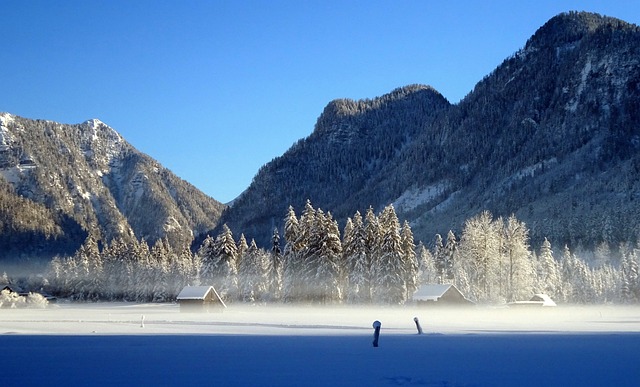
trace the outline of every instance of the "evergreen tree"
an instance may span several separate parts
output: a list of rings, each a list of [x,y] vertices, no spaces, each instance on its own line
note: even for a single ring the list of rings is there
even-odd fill
[[[151,273],[151,281],[152,287],[150,297],[153,302],[164,302],[169,300],[172,295],[168,287],[169,283],[171,261],[173,257],[173,252],[168,242],[163,239],[158,239],[152,248],[150,258],[151,262],[149,269]]]
[[[329,212],[325,217],[319,209],[317,218],[319,235],[321,242],[316,253],[317,265],[316,278],[316,282],[319,293],[319,301],[323,303],[339,301],[342,299],[341,278],[344,271],[344,266],[342,263],[342,247],[338,225]]]
[[[417,248],[417,257],[419,264],[418,285],[428,284],[432,283],[436,283],[437,279],[437,271],[435,265],[435,261],[430,251],[420,242]]]
[[[213,286],[215,281],[214,277],[215,275],[214,266],[215,258],[214,243],[214,239],[209,235],[203,240],[203,241],[197,252],[198,259],[201,263],[200,276],[200,283],[205,286]]]
[[[245,252],[244,256],[240,261],[240,265],[238,269],[240,298],[246,302],[253,302],[262,300],[268,289],[268,262],[266,254],[257,247],[253,239]]]
[[[621,295],[622,302],[627,303],[636,303],[638,299],[639,280],[637,260],[635,250],[623,254],[621,269],[622,274]]]
[[[538,283],[537,287],[540,292],[547,294],[553,299],[558,299],[561,279],[560,276],[559,266],[553,256],[553,252],[550,243],[546,237],[540,249],[540,253],[538,257],[538,273],[537,277]]]
[[[237,247],[231,231],[225,223],[222,230],[213,243],[213,251],[214,255],[212,265],[212,277],[217,285],[215,286],[220,296],[227,300],[231,300],[237,293]]]
[[[297,243],[299,239],[299,222],[293,208],[290,205],[285,222],[284,236],[286,241],[284,252],[283,273],[283,292],[284,300],[289,302],[298,299],[299,295],[299,284],[301,271],[300,252],[301,248]]]
[[[413,234],[408,222],[405,221],[400,232],[403,255],[405,275],[405,284],[407,293],[406,296],[406,300],[411,299],[418,286],[418,275],[419,269],[415,251],[415,246]]]
[[[236,254],[237,258],[237,267],[239,268],[241,264],[241,261],[245,255],[245,253],[248,249],[248,245],[243,232],[241,234],[237,243],[237,250]]]
[[[349,289],[347,297],[348,301],[354,303],[368,303],[371,301],[370,278],[370,261],[367,254],[366,235],[365,226],[360,212],[356,212],[352,220],[348,218],[347,225],[352,225],[345,228],[343,251],[347,267]]]
[[[383,211],[380,217],[380,227],[382,231],[382,235],[378,259],[372,263],[373,284],[372,295],[374,302],[390,304],[401,304],[405,302],[407,293],[405,277],[406,277],[401,239],[399,231],[400,227],[398,219],[393,206],[389,205]]]
[[[319,291],[316,277],[319,261],[318,256],[321,243],[322,224],[316,211],[308,199],[300,219],[298,236],[296,244],[300,249],[298,253],[300,266],[299,276],[297,279],[299,300],[308,301],[314,300],[318,295]],[[320,216],[324,216],[324,212],[320,211]]]
[[[272,244],[270,260],[270,286],[269,291],[272,300],[280,299],[283,285],[283,259],[280,244],[280,236],[277,228],[274,228],[272,239]]]
[[[378,218],[374,212],[373,208],[370,206],[365,215],[365,252],[368,262],[367,264],[369,273],[368,277],[369,281],[369,287],[368,291],[373,302],[374,287],[376,286],[374,278],[375,278],[374,268],[380,267],[380,248],[382,240],[382,233],[380,224]]]
[[[444,246],[445,264],[445,277],[447,282],[453,283],[454,279],[454,265],[457,253],[458,243],[454,234],[453,231],[449,230],[445,247]]]
[[[442,238],[440,234],[436,234],[435,236],[433,254],[437,276],[436,274],[436,282],[439,284],[445,283],[446,269],[447,266],[446,261],[446,255],[444,246]]]

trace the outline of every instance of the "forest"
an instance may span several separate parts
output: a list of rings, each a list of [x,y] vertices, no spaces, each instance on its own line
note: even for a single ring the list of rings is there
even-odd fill
[[[640,298],[640,280],[638,276],[638,246],[617,246],[619,259],[614,259],[611,249],[603,243],[591,257],[582,257],[565,247],[558,255],[547,238],[536,251],[530,245],[527,225],[513,216],[503,219],[485,211],[467,220],[459,237],[450,231],[446,237],[436,234],[431,244],[416,243],[408,221],[400,222],[393,206],[389,205],[377,214],[370,206],[363,216],[358,210],[341,228],[332,215],[307,202],[300,215],[291,206],[283,221],[283,235],[274,229],[270,250],[259,248],[252,239],[249,243],[242,233],[236,240],[227,226],[215,237],[208,236],[194,253],[187,247],[175,249],[163,239],[150,246],[143,240],[132,243],[117,238],[105,245],[90,235],[75,255],[53,258],[45,276],[29,278],[27,287],[75,301],[100,301],[171,302],[185,285],[213,285],[226,302],[262,303],[365,304],[401,305],[410,301],[413,293],[420,285],[431,283],[453,283],[469,299],[479,304],[496,305],[529,298],[536,293],[546,293],[559,303],[637,303]]]

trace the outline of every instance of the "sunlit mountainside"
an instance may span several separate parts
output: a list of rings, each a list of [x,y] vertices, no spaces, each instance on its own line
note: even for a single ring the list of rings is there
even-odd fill
[[[55,254],[73,254],[90,234],[99,240],[110,241],[117,237],[124,240],[145,239],[151,243],[164,237],[174,246],[189,245],[195,236],[215,226],[224,206],[179,178],[150,157],[136,150],[113,129],[98,120],[90,120],[78,125],[68,125],[47,121],[27,119],[4,113],[0,117],[0,249],[2,257],[19,259],[40,256],[51,258]]]
[[[444,235],[451,229],[458,233],[466,220],[486,209],[499,217],[514,214],[530,227],[532,245],[537,246],[547,237],[555,245],[589,249],[605,241],[614,247],[623,241],[635,243],[640,230],[639,204],[640,90],[640,29],[621,20],[583,12],[557,15],[544,25],[521,48],[489,74],[458,104],[451,104],[433,88],[417,85],[404,87],[372,100],[337,100],[329,103],[318,119],[313,132],[259,170],[252,183],[223,216],[221,222],[267,246],[274,227],[281,227],[289,205],[301,212],[307,199],[341,221],[372,206],[377,212],[389,203],[394,204],[400,218],[409,220],[416,239],[429,243],[437,232]]]

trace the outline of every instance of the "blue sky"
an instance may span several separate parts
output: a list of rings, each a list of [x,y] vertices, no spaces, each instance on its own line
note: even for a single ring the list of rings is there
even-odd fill
[[[74,124],[96,117],[119,131],[130,143],[219,201],[228,202],[242,192],[262,165],[285,152],[295,141],[310,134],[321,111],[330,100],[338,98],[374,98],[402,86],[415,83],[431,85],[456,104],[486,75],[525,44],[526,40],[548,19],[565,10],[588,10],[640,24],[640,1],[526,1],[331,1],[270,1],[56,0],[4,0],[0,7],[2,18],[0,25],[0,80],[2,87],[0,110],[28,118],[51,120]]]

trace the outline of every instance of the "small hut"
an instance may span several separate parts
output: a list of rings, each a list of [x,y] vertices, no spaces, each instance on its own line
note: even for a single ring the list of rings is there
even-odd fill
[[[516,301],[505,304],[509,307],[554,307],[558,305],[546,294],[540,293],[535,295],[528,301]]]
[[[452,284],[427,284],[419,287],[413,295],[413,299],[417,305],[443,305],[452,306],[471,305],[473,302],[465,298],[463,294]]]
[[[213,286],[185,286],[177,297],[177,302],[179,303],[181,312],[220,312],[227,307]]]

